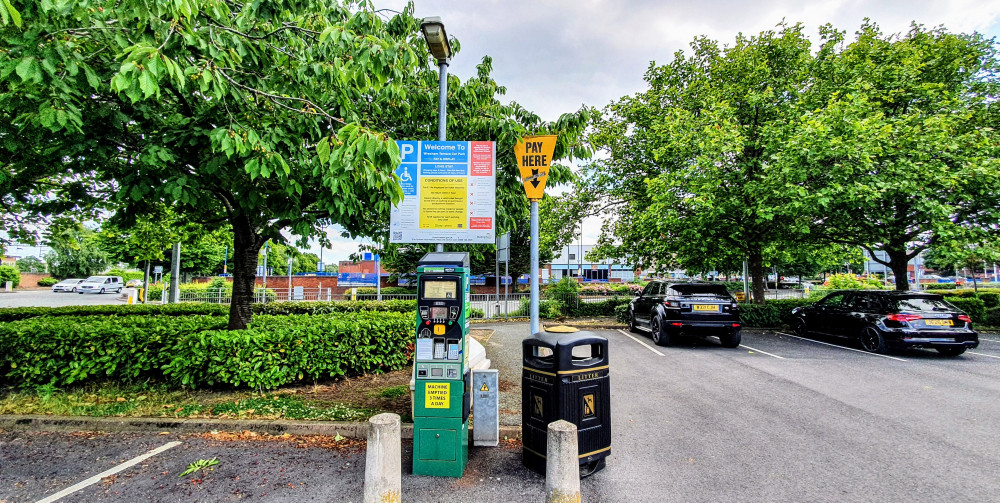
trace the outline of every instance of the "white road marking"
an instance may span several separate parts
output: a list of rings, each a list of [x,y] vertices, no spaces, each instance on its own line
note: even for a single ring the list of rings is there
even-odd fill
[[[757,349],[741,344],[740,347],[743,347],[752,351],[760,353],[780,359],[784,359],[786,358],[773,354]]]
[[[868,355],[881,357],[904,362],[909,361],[904,359],[877,353],[873,353],[828,343],[805,338],[790,334],[779,332],[775,332],[781,335],[783,335],[806,341],[829,346],[845,350],[857,352]]]
[[[983,356],[987,357],[1000,359],[1000,356],[989,355],[981,353],[968,351],[967,353],[969,354],[973,354],[979,356]]]
[[[99,482],[105,477],[118,473],[162,452],[182,444],[180,441],[173,441],[132,459],[128,461],[76,484],[36,502],[37,503],[52,503],[81,489]]]
[[[648,349],[659,356],[666,356],[654,348],[646,344],[629,333],[621,329],[618,329],[619,332],[625,335]]]

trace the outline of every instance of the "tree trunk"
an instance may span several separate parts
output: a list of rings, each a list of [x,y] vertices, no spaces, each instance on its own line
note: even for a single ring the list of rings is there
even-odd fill
[[[908,258],[905,249],[888,249],[887,247],[886,251],[890,264],[889,264],[895,276],[895,286],[897,291],[909,291],[907,264]]]
[[[757,249],[749,251],[748,264],[749,271],[752,281],[752,299],[755,304],[764,304],[765,300],[766,270],[765,272],[762,251]]]
[[[257,270],[258,255],[261,244],[259,238],[253,230],[246,217],[239,217],[233,223],[234,241],[233,264],[232,270],[233,276],[233,288],[228,329],[233,330],[245,329],[251,320],[255,278]]]

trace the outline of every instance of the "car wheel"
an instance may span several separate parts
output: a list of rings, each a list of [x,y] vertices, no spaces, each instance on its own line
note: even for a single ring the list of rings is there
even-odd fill
[[[663,346],[668,345],[670,336],[665,330],[661,318],[657,315],[653,315],[651,321],[650,330],[651,328],[651,336],[653,341],[656,345]]]
[[[861,331],[860,339],[861,345],[865,351],[880,354],[885,353],[887,349],[884,338],[880,332],[873,327],[868,327]]]
[[[961,355],[966,351],[966,347],[937,347],[936,350],[942,355],[951,357]]]
[[[122,287],[119,287],[116,292],[120,294],[122,291]]]
[[[77,290],[74,286],[71,291],[72,292],[76,292]]]
[[[720,342],[723,347],[730,348],[735,348],[739,346],[741,342],[741,330],[737,329],[726,333],[719,336]]]
[[[630,310],[628,316],[628,327],[630,332],[639,332],[636,324],[635,315],[634,311]]]
[[[797,335],[801,337],[805,337],[808,333],[805,321],[801,318],[795,318],[793,325],[793,332]]]
[[[99,293],[102,294],[106,293],[105,292],[105,289],[103,288],[102,287]]]

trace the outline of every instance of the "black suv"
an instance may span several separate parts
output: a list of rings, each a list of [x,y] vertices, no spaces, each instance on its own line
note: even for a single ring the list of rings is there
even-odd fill
[[[793,310],[793,329],[800,337],[812,332],[841,337],[856,338],[867,352],[884,353],[890,348],[911,347],[934,348],[943,355],[956,356],[978,346],[978,335],[972,328],[971,319],[961,310],[944,300],[940,295],[915,292],[889,291],[839,291],[831,293],[811,306],[800,307]]]
[[[650,330],[653,341],[658,345],[669,345],[672,338],[681,334],[708,335],[717,335],[722,346],[732,348],[739,346],[741,339],[741,322],[738,304],[723,285],[707,283],[669,283],[661,281],[650,281],[639,296],[630,303],[628,311],[629,328],[633,331],[643,328]]]

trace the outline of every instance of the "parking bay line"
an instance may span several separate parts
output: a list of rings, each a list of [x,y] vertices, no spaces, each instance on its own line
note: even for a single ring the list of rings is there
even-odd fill
[[[805,338],[790,334],[779,332],[775,332],[778,334],[787,336],[806,341],[829,346],[845,350],[857,352],[868,355],[881,357],[903,362],[907,362],[908,360],[891,356],[875,353],[868,352],[846,347]]]
[[[990,355],[985,354],[976,352],[968,351],[969,354],[971,354],[979,356],[983,356],[993,358],[1000,359],[1000,356]]]
[[[780,359],[785,359],[784,357],[773,354],[757,349],[747,346],[743,344],[740,344],[740,347],[743,347],[749,350],[760,353]]]
[[[618,329],[619,332],[645,347],[654,353],[661,357],[665,356],[664,354],[655,349],[641,341],[632,335],[628,333],[621,329]]]
[[[52,503],[81,489],[99,482],[105,477],[115,474],[138,464],[147,459],[183,443],[179,441],[173,441],[134,458],[67,488],[36,502],[37,503]]]

